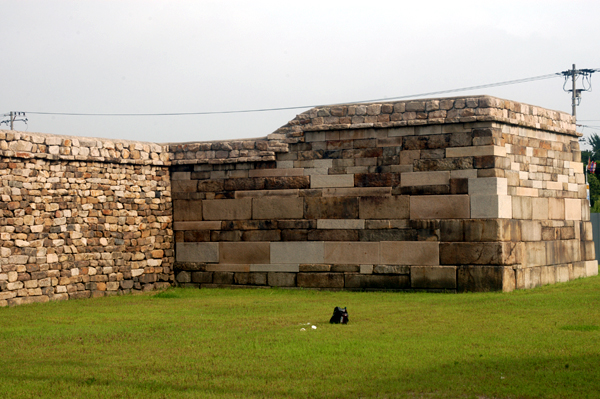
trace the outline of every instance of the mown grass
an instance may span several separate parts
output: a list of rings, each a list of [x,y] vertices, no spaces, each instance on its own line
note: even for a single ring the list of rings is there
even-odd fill
[[[429,294],[328,292],[296,290],[207,290],[175,289],[160,293],[43,304],[0,309],[0,398],[212,398],[309,397],[444,398],[600,398],[600,278],[596,277],[514,293],[459,294]],[[327,324],[334,307],[347,305],[351,319],[348,325]]]

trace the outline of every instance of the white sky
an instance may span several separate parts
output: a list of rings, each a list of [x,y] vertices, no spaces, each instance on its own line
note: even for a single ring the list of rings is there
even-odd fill
[[[567,70],[576,62],[578,68],[600,68],[600,1],[567,0],[513,1],[315,1],[148,1],[144,0],[60,1],[0,0],[0,82],[0,115],[10,111],[92,113],[160,113],[222,111],[339,103],[430,92],[532,77]],[[15,129],[36,132],[162,142],[185,142],[266,136],[304,110],[199,116],[115,117],[51,116],[28,114],[29,126],[17,122]],[[571,95],[562,91],[563,79],[559,78],[450,95],[486,94],[569,112]],[[600,91],[584,93],[577,117],[582,124],[600,126]],[[600,87],[600,71],[591,80]],[[582,131],[587,134],[595,130],[586,128]]]

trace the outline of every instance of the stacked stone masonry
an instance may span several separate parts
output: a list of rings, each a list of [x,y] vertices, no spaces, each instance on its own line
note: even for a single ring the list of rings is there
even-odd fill
[[[171,187],[168,167],[169,155],[161,145],[147,143],[101,140],[6,131],[0,131],[0,306],[110,295],[170,286],[173,281],[173,248]]]
[[[341,105],[311,109],[263,139],[161,144],[0,131],[0,306],[109,295],[162,288],[174,284],[199,287],[292,287],[358,290],[420,290],[462,292],[530,288],[597,274],[583,171],[573,117],[568,114],[487,96],[382,103]]]
[[[583,170],[574,120],[567,114],[486,96],[323,107],[308,110],[263,140],[170,145],[176,255],[176,279],[179,284],[206,287],[241,286],[271,286],[340,289],[369,289],[463,291],[509,290],[534,287],[597,274]]]

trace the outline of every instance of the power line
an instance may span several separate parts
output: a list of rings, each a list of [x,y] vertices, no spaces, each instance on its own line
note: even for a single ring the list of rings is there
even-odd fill
[[[347,103],[295,106],[288,107],[266,108],[239,110],[217,111],[191,112],[163,113],[81,113],[59,112],[25,111],[29,114],[46,115],[79,116],[109,116],[113,117],[118,116],[124,117],[143,116],[178,116],[203,115],[246,113],[265,112],[312,108],[327,105],[356,104],[372,102],[397,100],[418,97],[422,97],[434,95],[481,89],[523,83],[553,78],[562,76],[562,72],[520,79],[493,83],[467,87],[438,91],[392,97],[364,100]]]

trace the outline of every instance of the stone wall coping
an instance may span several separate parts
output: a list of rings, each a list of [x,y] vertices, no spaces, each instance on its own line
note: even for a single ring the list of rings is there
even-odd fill
[[[575,118],[567,113],[485,95],[421,99],[386,102],[338,104],[313,108],[298,115],[292,120],[266,137],[198,142],[168,143],[154,143],[135,141],[92,138],[0,130],[0,155],[5,157],[36,158],[53,160],[90,161],[127,164],[170,165],[221,164],[275,161],[277,153],[289,153],[289,144],[303,142],[305,132],[359,129],[377,129],[415,126],[483,122],[498,122],[577,137],[582,135],[576,132]]]
[[[574,136],[581,136],[576,132],[575,118],[568,113],[546,109],[541,107],[485,95],[407,100],[392,102],[354,103],[315,107],[296,116],[292,121],[274,132],[294,137],[310,131],[342,130],[372,128],[386,128],[435,124],[448,124],[474,122],[499,122],[549,131]]]

